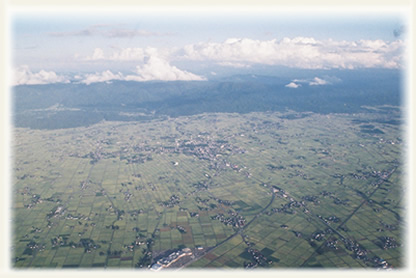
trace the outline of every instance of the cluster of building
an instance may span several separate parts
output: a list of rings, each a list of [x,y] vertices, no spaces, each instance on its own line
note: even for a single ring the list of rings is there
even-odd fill
[[[304,203],[298,201],[294,201],[294,200],[288,203],[284,204],[283,203],[281,208],[273,208],[265,214],[270,215],[274,213],[281,213],[292,214],[296,214],[296,211],[292,208],[295,208],[304,207]],[[304,212],[306,213],[309,212],[306,208],[304,208]]]
[[[136,210],[129,210],[128,213],[131,217],[135,218],[136,217],[140,214],[144,213],[144,210],[143,209],[140,209]]]
[[[395,230],[398,228],[394,225],[385,223],[386,222],[381,221],[379,222],[383,227],[383,228],[392,231],[390,230]]]
[[[268,260],[267,257],[262,254],[259,250],[251,248],[248,248],[247,251],[251,256],[253,260],[252,262],[245,262],[244,264],[244,268],[248,269],[257,267],[258,266],[264,266],[272,264],[273,262],[272,260]]]
[[[368,259],[367,255],[368,251],[353,240],[344,238],[342,238],[344,244],[346,249],[353,252],[355,256],[356,259],[367,261]]]
[[[203,199],[198,196],[198,197],[195,198],[195,202],[198,203],[198,206],[197,206],[200,211],[209,211],[213,210],[217,208],[217,204],[211,202],[209,202],[213,200],[215,201],[219,204],[221,204],[225,206],[230,206],[234,203],[232,202],[227,200],[223,200],[215,197],[211,197]],[[200,215],[196,212],[190,212],[190,216],[193,217],[197,217]]]
[[[388,269],[392,267],[387,263],[387,261],[378,257],[373,257],[371,260],[368,256],[368,251],[357,242],[351,239],[341,237],[341,241],[342,241],[346,249],[352,252],[355,258],[362,261],[367,265],[376,268]],[[324,231],[320,231],[313,233],[310,239],[310,243],[313,244],[313,241],[321,241],[325,240],[326,236],[334,232],[329,228]],[[385,249],[398,247],[397,243],[394,238],[390,237],[381,237],[380,240],[380,245]],[[325,247],[336,250],[340,249],[339,248],[337,238],[331,237],[325,241]]]
[[[185,228],[182,226],[179,225],[175,228],[177,228],[179,232],[183,234],[187,232]]]
[[[338,217],[334,216],[328,216],[330,217],[323,218],[321,217],[322,220],[327,224],[333,223],[337,223],[341,220]]]
[[[193,155],[201,159],[208,160],[210,161],[215,159],[219,154],[236,153],[243,153],[246,151],[233,145],[223,140],[213,140],[208,137],[199,136],[190,140],[185,140],[181,142],[178,142],[176,151],[189,155]]]
[[[313,240],[320,241],[324,240],[326,235],[327,234],[323,231],[320,231],[313,233],[311,237],[311,241]]]
[[[128,202],[129,202],[131,198],[133,195],[133,194],[129,192],[129,189],[126,190],[128,191],[123,192],[124,196],[124,200]]]
[[[102,154],[101,149],[102,151],[102,146],[98,146],[98,147],[93,153],[92,151],[85,155],[81,156],[81,158],[90,159],[90,164],[94,164],[96,163],[103,157]],[[77,154],[73,154],[73,156],[78,157],[80,156]]]
[[[31,250],[28,252],[26,250],[26,253],[30,253],[31,255],[33,251],[43,251],[45,249],[45,245],[40,245],[36,242],[33,240],[32,240],[26,245],[26,249]]]
[[[125,147],[121,149],[122,155],[119,159],[125,159],[129,163],[144,163],[153,154],[160,154],[181,153],[194,156],[200,159],[208,160],[210,161],[215,159],[219,154],[234,153],[244,153],[244,150],[234,146],[223,140],[213,140],[207,136],[199,135],[196,137],[192,137],[189,139],[182,140],[174,138],[160,138],[163,139],[170,139],[174,145],[159,145],[155,146],[141,145],[137,145],[130,148]],[[96,154],[92,153],[85,156],[91,158],[95,158]],[[172,163],[177,167],[177,161]]]
[[[342,205],[349,206],[349,199],[345,199],[343,200],[337,197],[333,197],[334,203],[338,205]]]
[[[47,214],[47,218],[48,220],[54,217],[56,217],[63,216],[65,213],[66,209],[62,206],[56,206],[55,208],[51,210],[51,212]]]
[[[328,239],[325,244],[326,247],[331,249],[338,250],[339,246],[338,248],[338,240],[336,239]]]
[[[141,246],[146,244],[146,240],[140,237],[136,236],[136,240],[134,241],[129,245],[124,245],[124,249],[125,248],[131,252],[134,251],[135,247],[137,246]]]
[[[167,201],[163,201],[161,204],[161,206],[168,208],[170,208],[174,207],[174,206],[179,204],[180,201],[180,197],[176,195],[172,195]]]
[[[209,185],[208,183],[204,181],[199,181],[201,182],[194,183],[193,186],[194,187],[198,190],[196,191],[201,191],[208,190]]]
[[[38,233],[42,232],[42,229],[38,228],[39,227],[32,226],[31,234],[32,233]]]
[[[381,269],[391,269],[392,267],[387,261],[379,257],[375,256],[371,259],[367,257],[368,252],[356,242],[352,240],[348,239],[342,238],[343,241],[345,246],[348,250],[353,251],[356,258],[361,260],[366,264],[374,268]],[[386,237],[385,236],[384,240],[390,240],[390,242],[392,238]]]
[[[335,193],[326,191],[323,191],[319,193],[324,197],[328,197],[334,200],[333,201],[333,202],[338,205],[342,205],[349,206],[349,199],[345,199],[343,200],[338,197],[335,196]],[[334,175],[334,177],[337,177],[341,179],[341,181],[340,183],[341,185],[344,178],[344,176],[343,175]]]
[[[379,178],[382,180],[387,180],[389,177],[394,171],[395,170],[387,171],[378,171],[374,170],[370,172],[359,172],[359,174],[355,173],[351,173],[350,176],[351,176],[355,179],[360,180],[367,180],[368,178],[373,177]]]
[[[101,247],[101,246],[95,243],[94,240],[87,238],[79,239],[81,240],[77,243],[73,241],[68,242],[68,238],[65,236],[60,236],[62,235],[54,237],[51,239],[52,248],[57,247],[68,246],[72,248],[78,248],[83,247],[85,253],[91,253],[92,251],[97,249]]]
[[[197,212],[190,212],[190,217],[193,217],[191,218],[195,217],[199,217],[199,213]]]
[[[84,252],[89,253],[93,251],[91,250],[95,250],[101,247],[95,243],[94,240],[87,238],[86,239],[82,239],[81,238],[80,243],[84,248]]]
[[[387,261],[379,257],[375,256],[371,261],[371,264],[372,262],[374,268],[381,269],[391,269],[392,267]]]
[[[158,271],[164,268],[167,268],[177,261],[181,258],[187,256],[189,256],[193,254],[191,249],[189,248],[183,248],[185,249],[178,250],[173,252],[167,256],[160,259],[149,268],[154,271]]]
[[[381,238],[382,246],[383,249],[388,249],[395,248],[399,246],[395,238],[388,236],[386,236]]]
[[[246,219],[242,216],[234,212],[232,212],[231,215],[231,217],[227,217],[223,214],[218,214],[214,216],[210,217],[213,218],[211,219],[218,220],[222,223],[228,226],[232,226],[238,228],[244,227],[246,223]]]
[[[353,177],[352,178],[356,179],[357,180],[365,180],[369,177],[366,175],[362,175],[354,173],[349,174]]]
[[[42,200],[40,195],[38,194],[34,194],[31,196],[30,203],[26,205],[25,204],[25,208],[30,209],[34,207],[38,204],[43,202],[43,200]]]
[[[318,200],[318,196],[308,195],[304,196],[301,198],[305,201],[311,202],[315,204],[316,205],[320,203],[319,198]]]
[[[61,246],[67,245],[67,237],[59,236],[52,238],[51,241],[52,247]]]

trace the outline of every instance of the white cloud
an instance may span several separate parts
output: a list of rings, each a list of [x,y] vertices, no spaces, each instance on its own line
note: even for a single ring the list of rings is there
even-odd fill
[[[342,80],[334,76],[325,76],[321,78],[319,77],[315,77],[311,79],[296,79],[292,80],[292,82],[286,85],[286,87],[295,88],[299,87],[302,84],[308,84],[309,86],[328,85],[340,82]]]
[[[90,57],[85,58],[88,60],[100,60],[104,59],[104,51],[100,48],[95,48],[92,56]]]
[[[313,86],[314,85],[325,85],[329,83],[326,80],[316,77],[312,80],[314,81],[309,82],[309,85]]]
[[[171,64],[174,61],[197,62],[201,61],[213,63],[222,66],[240,68],[248,68],[256,64],[285,66],[293,68],[314,69],[328,69],[385,68],[401,68],[405,43],[399,39],[391,42],[380,40],[338,41],[330,39],[326,40],[319,40],[309,37],[296,37],[261,41],[245,38],[230,38],[222,42],[203,42],[191,44],[176,48],[154,48],[150,47],[144,48],[137,47],[123,48],[115,48],[105,51],[101,48],[95,48],[91,55],[83,58],[78,56],[79,60],[90,62],[100,61],[127,62],[135,61],[139,64],[136,69],[136,74],[124,76],[119,73],[112,76],[108,70],[106,74],[98,73],[90,75],[86,82],[101,82],[112,79],[142,81],[155,80],[205,80],[205,78],[184,70],[179,69]],[[287,86],[293,89],[305,84],[312,86],[332,84],[339,81],[320,77],[306,80],[293,80]]]
[[[182,80],[186,81],[195,80],[205,80],[205,78],[186,71],[181,70],[176,67],[171,65],[165,60],[157,56],[151,56],[147,58],[146,63],[142,66],[137,66],[136,71],[137,75],[130,75],[126,76],[125,80],[140,81],[160,80],[165,81],[171,81]]]
[[[24,65],[19,67],[14,70],[14,78],[13,85],[32,85],[39,84],[62,83],[70,83],[69,79],[63,76],[59,75],[52,71],[48,71],[42,70],[34,74],[27,65]]]
[[[146,61],[144,65],[136,67],[136,74],[132,75],[126,75],[126,76],[119,72],[115,74],[108,70],[104,71],[100,73],[88,74],[84,75],[80,82],[88,85],[92,83],[101,82],[108,82],[112,80],[137,81],[149,81],[153,80],[166,81],[176,81],[181,80],[186,81],[195,80],[199,81],[206,80],[205,78],[194,74],[187,71],[181,70],[176,67],[171,65],[165,60],[155,55],[154,56],[150,56],[145,59]],[[146,53],[156,53],[154,50],[150,50]]]
[[[91,56],[83,59],[90,61],[98,60],[119,61],[137,61],[142,62],[146,56],[155,56],[160,57],[167,61],[181,60],[202,61],[210,61],[222,66],[241,68],[247,68],[253,64],[280,65],[294,68],[317,69],[325,69],[342,68],[346,69],[365,68],[397,68],[401,67],[404,45],[403,41],[399,40],[388,42],[381,40],[337,41],[331,39],[325,40],[318,40],[314,38],[301,37],[285,38],[279,41],[275,39],[266,41],[243,38],[231,38],[219,43],[213,42],[190,44],[180,48],[172,49],[140,48],[125,48],[113,50],[109,55],[105,55],[101,48],[96,48]]]
[[[144,58],[147,52],[152,52],[151,48],[145,50],[141,48],[126,48],[113,51],[111,55],[105,55],[103,50],[100,48],[95,48],[92,55],[80,59],[87,61],[96,61],[100,60],[117,61],[143,61]]]
[[[296,88],[301,87],[301,84],[298,84],[294,82],[290,82],[289,84],[285,85],[285,87],[292,88]]]
[[[82,80],[81,83],[87,84],[88,85],[92,83],[103,82],[108,82],[112,80],[124,80],[123,74],[121,73],[114,74],[109,70],[107,70],[100,73],[90,74],[86,74]]]
[[[297,68],[316,69],[346,68],[350,69],[359,68],[372,68],[376,67],[385,68],[400,68],[402,52],[404,45],[402,41],[398,40],[391,42],[387,42],[380,40],[343,41],[325,40],[320,41],[313,38],[296,37],[292,39],[286,38],[279,41],[275,39],[264,41],[245,38],[236,38],[228,39],[221,43],[210,42],[208,43],[200,43],[187,45],[183,47],[184,54],[182,58],[196,61],[207,60],[212,60],[221,63],[254,63],[272,65],[279,65]]]

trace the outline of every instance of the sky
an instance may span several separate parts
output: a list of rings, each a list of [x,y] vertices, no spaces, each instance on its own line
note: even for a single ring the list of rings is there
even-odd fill
[[[14,85],[30,84],[110,82],[114,80],[121,80],[142,82],[155,80],[170,81],[180,80],[205,81],[231,69],[235,72],[252,72],[263,67],[281,67],[293,69],[324,70],[340,69],[349,70],[368,68],[402,69],[406,39],[404,34],[406,29],[403,14],[395,12],[380,12],[358,11],[340,12],[282,11],[273,10],[213,10],[207,11],[179,10],[87,11],[18,11],[13,13],[11,21],[11,42]],[[287,87],[296,89],[303,83],[294,81]],[[324,81],[310,80],[318,85]]]

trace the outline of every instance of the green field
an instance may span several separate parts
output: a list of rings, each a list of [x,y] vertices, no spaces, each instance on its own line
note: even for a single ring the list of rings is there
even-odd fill
[[[400,117],[400,110],[379,108],[368,109],[368,113],[338,114],[255,112],[246,114],[228,113],[206,114],[140,122],[103,122],[87,127],[50,130],[14,129],[12,257],[14,268],[137,268],[150,266],[159,255],[180,248],[203,247],[207,252],[185,265],[192,268],[309,268],[313,267],[336,268],[399,268],[404,266],[405,201],[402,125],[389,119]]]

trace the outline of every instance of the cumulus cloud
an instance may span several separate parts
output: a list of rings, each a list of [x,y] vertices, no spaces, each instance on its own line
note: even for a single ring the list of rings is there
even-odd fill
[[[296,79],[292,80],[289,84],[285,85],[285,87],[293,88],[297,88],[301,86],[301,84],[307,84],[310,86],[329,85],[340,82],[342,80],[334,76],[325,76],[321,78],[320,77],[316,77],[309,79]]]
[[[313,86],[314,85],[325,85],[329,83],[326,80],[316,77],[310,82],[309,81],[309,85]]]
[[[93,54],[84,60],[135,61],[142,61],[147,56],[157,56],[169,61],[179,60],[202,61],[210,61],[222,66],[240,68],[247,68],[254,64],[279,65],[295,68],[314,69],[328,69],[341,68],[345,69],[366,68],[400,68],[402,63],[402,55],[405,43],[400,40],[389,42],[381,40],[337,41],[331,39],[325,40],[318,40],[314,38],[302,37],[284,38],[280,40],[275,39],[262,41],[245,38],[231,38],[219,43],[215,42],[201,42],[174,49],[138,48],[129,48],[117,49],[107,55],[99,48],[95,49]]]
[[[174,66],[170,65],[170,63],[162,58],[155,55],[146,57],[144,64],[136,67],[135,74],[129,75],[124,75],[119,72],[115,74],[108,70],[101,72],[102,73],[87,74],[82,77],[78,76],[78,79],[82,79],[80,82],[88,85],[92,83],[101,82],[109,82],[113,80],[136,81],[150,81],[154,80],[165,81],[189,81],[194,80],[199,81],[206,80],[206,78],[197,75],[184,70],[181,70]],[[148,53],[152,53],[152,50],[149,50]]]
[[[100,48],[95,48],[91,56],[87,56],[87,57],[81,59],[88,61],[108,60],[109,61],[143,61],[144,58],[146,54],[145,50],[141,48],[127,48],[113,51],[111,55],[105,55],[103,50]]]
[[[171,65],[165,60],[157,56],[151,56],[146,58],[146,63],[142,66],[137,66],[136,71],[137,75],[130,75],[126,76],[125,80],[142,81],[159,80],[168,81],[185,80],[183,81],[198,80],[205,80],[205,78],[183,70],[181,70],[176,67]]]
[[[301,84],[298,84],[294,82],[290,82],[289,84],[285,85],[285,87],[292,88],[296,88],[301,87]]]
[[[171,49],[165,48],[140,47],[120,48],[115,48],[105,51],[101,48],[95,48],[90,56],[78,59],[89,62],[100,61],[125,62],[137,61],[138,65],[134,74],[124,76],[120,73],[114,74],[109,71],[89,75],[85,82],[101,82],[116,79],[138,81],[161,80],[169,81],[176,80],[205,80],[205,78],[173,66],[171,62],[178,61],[197,62],[204,61],[226,67],[243,68],[248,68],[254,65],[268,65],[307,69],[345,69],[368,68],[401,68],[405,43],[400,40],[388,41],[378,40],[338,41],[330,39],[320,40],[309,37],[288,38],[268,40],[256,40],[245,38],[231,38],[221,42],[201,42]],[[316,86],[332,84],[340,81],[335,78],[327,77],[315,77],[307,80],[293,80],[285,86],[289,88],[298,88],[302,85]]]
[[[343,68],[351,69],[358,68],[398,68],[401,64],[401,54],[404,46],[403,42],[399,40],[388,42],[381,40],[337,41],[331,39],[327,40],[317,40],[313,38],[301,37],[296,37],[292,39],[286,38],[279,41],[275,39],[263,41],[244,38],[234,38],[228,39],[221,43],[212,42],[192,44],[184,46],[183,51],[184,52],[183,59],[199,61],[204,60],[211,60],[223,63],[245,63],[275,65],[279,65],[297,68],[314,69],[320,69]]]
[[[32,85],[39,84],[62,83],[70,83],[69,79],[61,75],[57,75],[55,72],[42,70],[34,74],[26,64],[15,69],[13,74],[14,78],[13,85]]]
[[[95,48],[93,53],[92,56],[90,56],[86,57],[86,60],[101,60],[105,59],[104,55],[104,51],[100,48]]]

